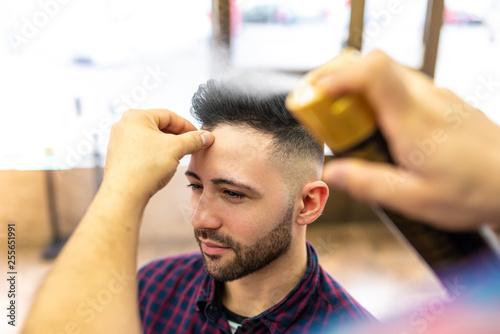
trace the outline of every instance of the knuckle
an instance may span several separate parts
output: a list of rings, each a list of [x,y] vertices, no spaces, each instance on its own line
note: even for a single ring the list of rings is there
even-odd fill
[[[111,126],[110,131],[111,134],[115,134],[119,132],[122,127],[122,126],[121,122],[117,122],[115,123]]]
[[[134,111],[131,109],[129,109],[125,111],[122,116],[122,119],[125,119],[131,116],[131,113]]]
[[[141,110],[133,109],[129,109],[123,113],[122,119],[127,119],[135,117],[140,111]]]
[[[371,67],[373,68],[375,72],[382,72],[386,70],[392,64],[393,60],[384,52],[380,50],[375,50],[371,52],[366,56],[366,59],[370,66]]]
[[[454,92],[447,88],[441,87],[436,87],[435,90],[436,94],[441,97],[454,97],[456,96]]]
[[[190,153],[186,153],[193,150],[194,150],[199,147],[201,147],[201,137],[196,135],[191,135],[187,136],[183,136],[182,139],[176,140],[174,145],[176,154],[179,159],[183,156]]]

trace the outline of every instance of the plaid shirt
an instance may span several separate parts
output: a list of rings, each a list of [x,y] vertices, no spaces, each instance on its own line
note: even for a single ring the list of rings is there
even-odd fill
[[[231,333],[220,299],[221,283],[214,280],[205,271],[201,253],[197,252],[157,260],[140,269],[138,276],[140,311],[144,333]],[[316,252],[310,243],[307,243],[308,257],[308,267],[301,281],[286,297],[269,309],[254,317],[244,320],[236,333],[300,333],[335,332],[354,322],[374,321],[373,317],[365,310],[330,276],[319,266]]]

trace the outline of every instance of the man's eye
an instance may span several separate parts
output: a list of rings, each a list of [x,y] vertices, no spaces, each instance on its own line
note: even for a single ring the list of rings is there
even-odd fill
[[[202,187],[201,185],[190,183],[192,184],[188,184],[187,187],[189,187],[193,190],[201,189]]]
[[[229,190],[225,190],[224,192],[230,197],[234,199],[242,199],[246,196],[245,195]]]

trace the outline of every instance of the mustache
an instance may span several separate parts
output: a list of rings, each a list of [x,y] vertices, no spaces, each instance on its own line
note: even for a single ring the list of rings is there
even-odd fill
[[[212,241],[222,245],[223,246],[228,247],[235,248],[236,244],[236,243],[233,238],[219,234],[217,231],[213,230],[209,230],[205,229],[201,230],[194,229],[194,233],[196,240],[200,243],[199,237],[201,236],[204,239]]]

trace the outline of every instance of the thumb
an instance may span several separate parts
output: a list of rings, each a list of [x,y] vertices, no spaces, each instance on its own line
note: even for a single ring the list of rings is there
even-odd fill
[[[324,181],[330,186],[347,192],[358,200],[367,201],[375,201],[381,205],[395,208],[399,207],[412,196],[412,192],[410,188],[414,181],[409,172],[403,173],[401,169],[385,163],[373,162],[357,159],[346,158],[339,160],[330,162],[324,167],[323,177]]]
[[[211,132],[200,130],[202,131],[192,131],[182,134],[176,136],[180,142],[178,154],[178,158],[181,159],[183,156],[194,153],[200,150],[208,147],[212,145],[214,141],[214,136]]]

